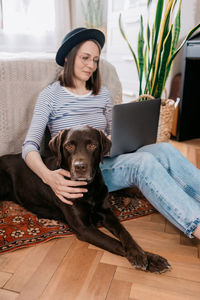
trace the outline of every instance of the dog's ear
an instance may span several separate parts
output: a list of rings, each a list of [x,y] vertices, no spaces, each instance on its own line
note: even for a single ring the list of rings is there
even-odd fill
[[[99,130],[100,138],[101,149],[100,158],[101,163],[103,163],[103,159],[105,155],[109,153],[111,148],[112,143],[110,139],[107,137],[106,136],[101,130]]]
[[[56,136],[51,139],[49,143],[49,147],[53,155],[54,154],[56,156],[57,160],[57,165],[59,166],[61,165],[62,157],[62,144],[67,135],[67,134],[69,130],[61,130]]]

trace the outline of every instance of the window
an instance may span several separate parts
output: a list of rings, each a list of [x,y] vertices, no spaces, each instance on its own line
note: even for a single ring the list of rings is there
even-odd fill
[[[24,34],[39,35],[43,35],[48,32],[54,32],[55,28],[55,13],[54,0],[2,0],[2,28],[5,34]]]
[[[0,0],[0,51],[7,52],[20,52],[35,51],[39,52],[43,51],[48,52],[55,52],[61,40],[61,36],[63,37],[70,28],[70,9],[68,0]]]

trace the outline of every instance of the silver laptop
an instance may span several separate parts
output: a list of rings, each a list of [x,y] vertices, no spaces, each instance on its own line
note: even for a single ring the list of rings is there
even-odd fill
[[[152,100],[148,100],[137,102],[132,102],[123,104],[115,105],[112,112],[112,145],[110,155],[111,157],[116,156],[122,154],[133,152],[145,145],[151,144],[156,142],[158,125],[160,109],[161,99],[154,99]]]

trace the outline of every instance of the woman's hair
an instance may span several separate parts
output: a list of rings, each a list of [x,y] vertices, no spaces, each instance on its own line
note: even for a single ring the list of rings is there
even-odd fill
[[[66,57],[67,58],[65,61],[64,67],[64,71],[60,74],[59,79],[61,85],[63,86],[75,88],[74,79],[73,81],[74,75],[74,65],[76,56],[79,49],[84,42],[82,42],[74,47],[68,54]],[[99,61],[98,61],[96,70],[94,71],[92,75],[86,82],[86,87],[88,90],[92,90],[92,94],[96,95],[99,93],[101,86],[101,78],[99,70]],[[101,48],[99,44],[96,40],[89,40],[94,42],[97,46],[99,50],[99,52],[101,52]]]

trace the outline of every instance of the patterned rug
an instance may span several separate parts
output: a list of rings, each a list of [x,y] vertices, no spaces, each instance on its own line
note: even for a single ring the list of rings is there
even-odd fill
[[[33,214],[13,202],[8,201],[0,202],[0,253],[3,253],[26,247],[50,240],[56,238],[65,236],[71,234],[73,234],[70,228],[65,224],[57,221],[45,219],[39,219]],[[156,211],[140,192],[136,189],[125,189],[117,192],[110,193],[110,201],[112,209],[119,219],[121,221],[133,219],[151,214]]]

